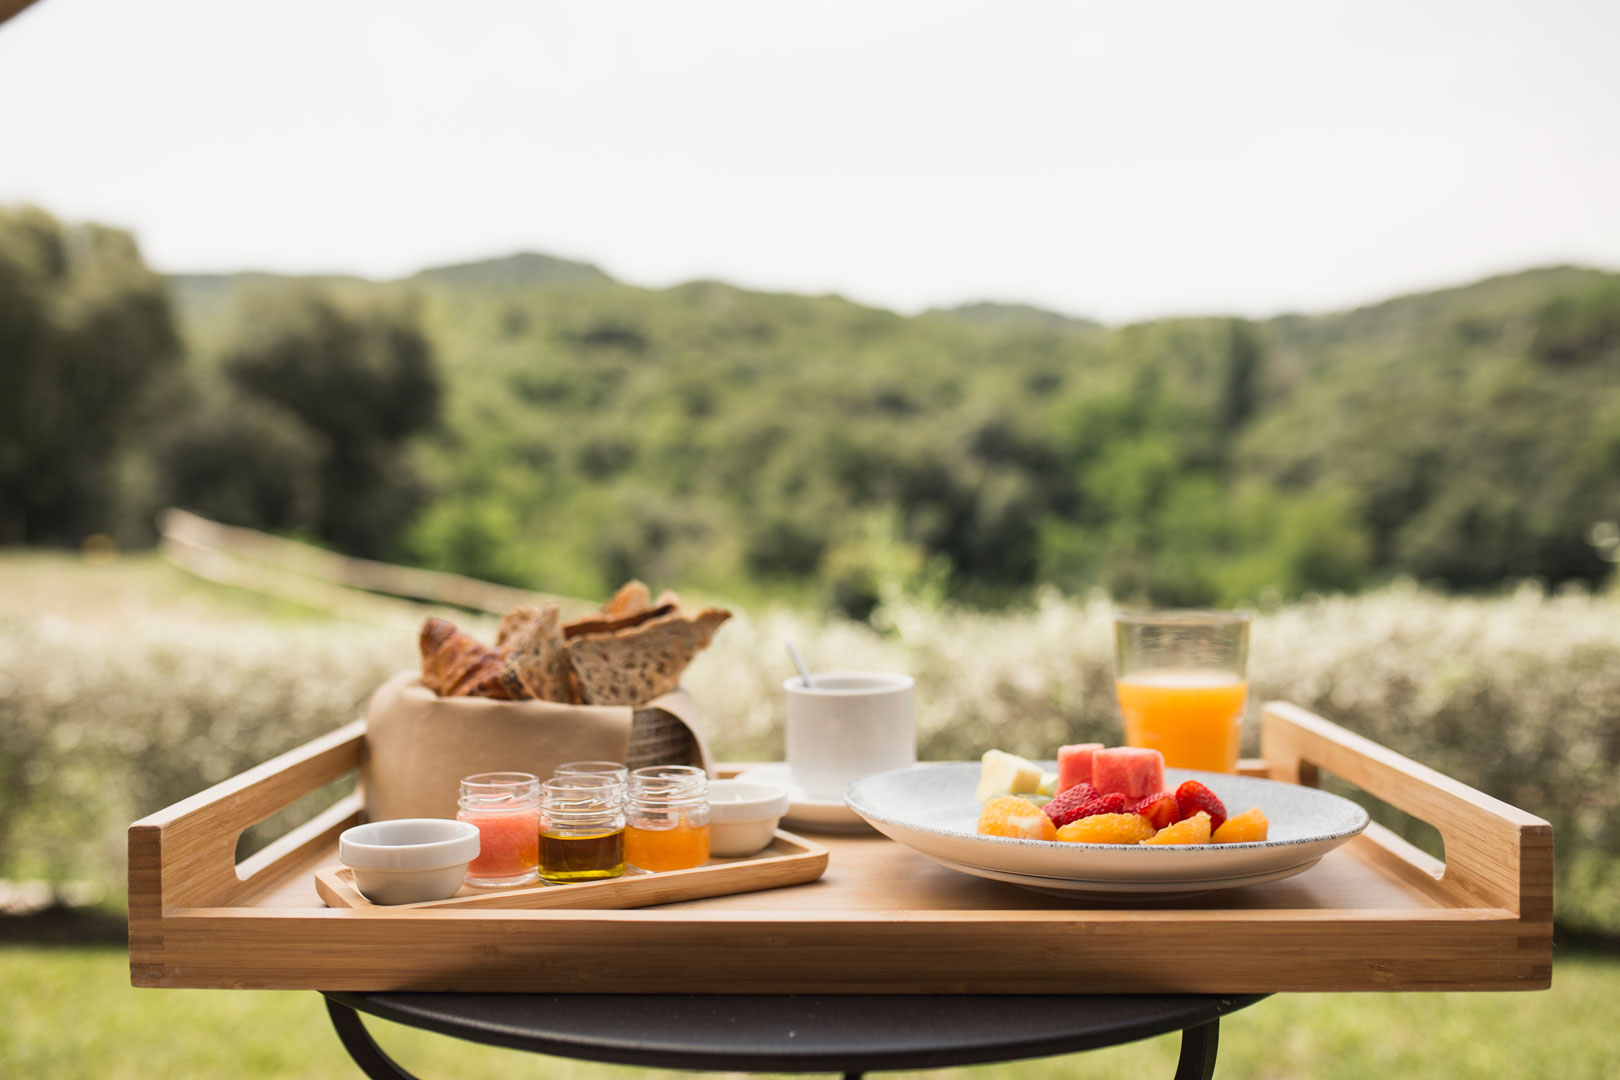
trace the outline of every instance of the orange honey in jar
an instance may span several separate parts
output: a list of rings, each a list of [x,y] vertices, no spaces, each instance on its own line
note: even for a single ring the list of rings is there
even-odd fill
[[[707,798],[707,776],[701,768],[669,765],[642,768],[630,773],[625,835],[625,862],[641,870],[654,872],[694,868],[708,862],[710,851],[709,806]]]
[[[703,865],[710,857],[710,830],[708,824],[694,825],[683,815],[673,828],[644,828],[633,825],[627,826],[624,836],[625,862],[642,870],[661,871],[691,868]]]

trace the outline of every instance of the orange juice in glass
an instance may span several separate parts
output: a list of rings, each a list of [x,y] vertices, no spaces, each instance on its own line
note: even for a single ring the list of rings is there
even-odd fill
[[[1116,693],[1124,720],[1125,744],[1161,750],[1166,766],[1234,773],[1238,757],[1242,717],[1247,695],[1246,668],[1250,615],[1239,612],[1166,612],[1162,613],[1121,613],[1115,616]]]

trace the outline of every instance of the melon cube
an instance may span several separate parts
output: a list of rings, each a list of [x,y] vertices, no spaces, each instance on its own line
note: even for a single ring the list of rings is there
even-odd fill
[[[1092,757],[1095,751],[1103,749],[1103,743],[1086,743],[1060,746],[1057,753],[1058,771],[1057,792],[1061,792],[1079,783],[1092,781]]]
[[[1131,747],[1117,747],[1098,750],[1092,755],[1092,783],[1102,795],[1116,792],[1130,799],[1141,798],[1165,790],[1163,753],[1155,749]]]
[[[1036,793],[1041,780],[1042,772],[1037,766],[1021,757],[996,749],[989,749],[982,755],[981,770],[976,796],[981,805],[997,794],[1013,794]]]

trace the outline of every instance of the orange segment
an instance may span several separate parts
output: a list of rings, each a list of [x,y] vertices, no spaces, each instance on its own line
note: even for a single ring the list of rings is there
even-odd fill
[[[1015,838],[1047,840],[1056,840],[1056,828],[1041,808],[1031,801],[1013,796],[999,796],[990,799],[982,809],[977,828],[978,834]]]
[[[1067,842],[1111,844],[1134,844],[1154,835],[1154,825],[1139,814],[1098,814],[1074,821],[1056,831],[1056,839]]]
[[[1200,811],[1192,816],[1158,831],[1155,835],[1140,842],[1146,844],[1204,844],[1211,841],[1210,817],[1207,812]]]
[[[1231,817],[1212,833],[1212,840],[1217,843],[1257,842],[1266,840],[1268,835],[1268,820],[1260,808],[1256,807],[1236,816]]]

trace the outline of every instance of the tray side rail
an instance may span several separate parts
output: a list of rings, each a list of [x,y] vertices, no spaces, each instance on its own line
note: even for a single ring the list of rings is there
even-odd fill
[[[301,798],[361,767],[366,722],[358,720],[133,823],[129,830],[129,900],[132,929],[143,919],[156,919],[173,908],[229,906],[250,892],[283,861],[333,843],[342,830],[359,821],[363,807],[361,792],[352,793],[238,865],[235,852],[241,833]]]
[[[1437,829],[1444,843],[1444,863],[1432,859],[1394,834],[1374,824],[1367,835],[1397,859],[1436,879],[1441,888],[1462,903],[1508,910],[1527,923],[1551,924],[1553,909],[1553,854],[1551,825],[1545,820],[1468,786],[1292,704],[1273,700],[1263,705],[1261,749],[1272,779],[1320,787],[1320,770],[1328,772]]]

